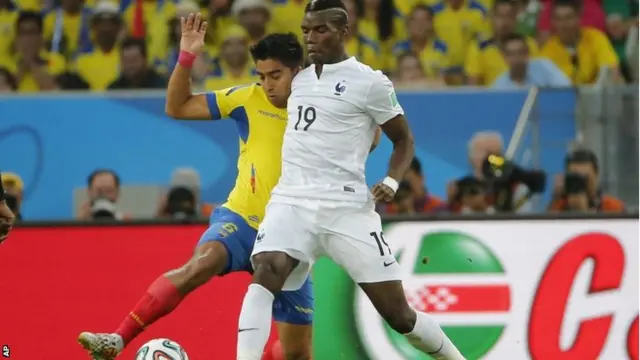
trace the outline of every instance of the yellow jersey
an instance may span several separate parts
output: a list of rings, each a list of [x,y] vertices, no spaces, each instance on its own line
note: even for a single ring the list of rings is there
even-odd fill
[[[508,69],[507,65],[501,50],[495,40],[492,38],[487,40],[475,41],[470,44],[468,49],[464,67],[465,73],[467,76],[479,78],[482,84],[488,86],[492,85],[494,81]],[[526,39],[529,50],[530,57],[534,58],[539,56],[539,51],[537,43],[534,38],[528,37]]]
[[[69,14],[60,9],[53,10],[45,16],[43,25],[44,29],[44,37],[52,42],[51,50],[62,54],[68,58],[74,57],[77,53],[88,51],[92,48],[91,29],[91,12],[90,8],[86,7],[76,14]],[[65,46],[62,48],[63,40]]]
[[[97,47],[90,53],[82,54],[76,59],[75,68],[76,72],[89,84],[91,90],[100,91],[106,90],[110,84],[116,80],[120,73],[120,50],[116,47],[109,52],[104,52]]]
[[[604,33],[599,30],[591,28],[582,28],[580,38],[575,49],[570,49],[563,45],[557,36],[552,36],[543,47],[541,51],[541,55],[549,59],[559,67],[575,85],[588,84],[594,83],[597,79],[600,69],[604,67],[615,68],[619,66],[618,58],[611,44]]]
[[[469,44],[480,36],[487,33],[488,29],[487,18],[487,10],[482,4],[475,0],[467,0],[461,8],[456,11],[447,5],[446,1],[442,1],[432,7],[434,14],[434,29],[439,38],[447,44],[452,64],[459,70],[462,70]]]
[[[40,61],[50,75],[55,76],[59,75],[65,71],[66,67],[66,61],[60,54],[43,51],[40,55]],[[36,80],[31,73],[25,73],[18,80],[18,92],[38,92],[40,89]],[[4,67],[15,76],[18,74],[18,65],[20,62],[19,57],[15,56],[0,62],[0,67]]]
[[[403,17],[408,16],[411,11],[415,6],[420,5],[426,5],[432,7],[436,5],[443,0],[396,0],[394,3],[399,14]],[[476,0],[487,9],[491,9],[495,0]]]
[[[281,162],[282,146],[287,120],[287,108],[280,109],[271,104],[260,84],[254,84],[240,86],[211,92],[206,95],[211,116],[213,120],[228,118],[234,119],[238,127],[239,141],[238,174],[235,185],[228,197],[227,201],[223,206],[240,215],[247,221],[250,226],[257,229],[264,216],[266,206],[270,198],[271,192],[279,180],[281,169]]]
[[[426,76],[431,79],[438,78],[443,75],[443,73],[450,70],[451,65],[447,45],[442,41],[438,39],[432,39],[427,44],[417,55],[422,65]],[[397,57],[403,53],[408,52],[412,52],[411,44],[409,40],[405,40],[396,44],[393,49],[393,65],[391,70],[395,70]]]
[[[302,33],[300,25],[304,16],[304,9],[307,3],[307,0],[271,0],[271,11],[272,13],[271,22],[274,32],[286,33],[291,32],[297,35],[300,40],[302,40]]]
[[[345,48],[346,52],[349,56],[353,56],[361,62],[371,67],[376,70],[382,70],[385,65],[382,49],[380,43],[359,33],[350,37],[345,44]]]

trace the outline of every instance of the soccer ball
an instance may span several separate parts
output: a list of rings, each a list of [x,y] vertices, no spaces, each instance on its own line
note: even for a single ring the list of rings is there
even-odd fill
[[[177,343],[168,339],[155,339],[146,343],[140,348],[136,354],[135,360],[189,360],[188,356],[182,347]]]

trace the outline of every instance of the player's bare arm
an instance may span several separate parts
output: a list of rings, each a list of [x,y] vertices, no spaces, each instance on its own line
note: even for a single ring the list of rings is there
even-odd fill
[[[393,150],[391,155],[389,164],[388,177],[398,182],[402,180],[406,172],[409,168],[414,155],[414,141],[413,136],[404,115],[399,115],[381,125],[382,130],[391,141],[393,145]],[[391,201],[395,195],[395,191],[383,181],[373,187],[372,192],[376,201]]]
[[[191,66],[196,58],[202,51],[204,47],[204,38],[206,33],[207,21],[203,21],[200,14],[190,14],[187,18],[181,18],[181,35],[179,60],[173,71],[168,84],[165,109],[166,113],[172,118],[186,120],[203,120],[211,118],[205,94],[199,95],[192,94],[191,85]]]

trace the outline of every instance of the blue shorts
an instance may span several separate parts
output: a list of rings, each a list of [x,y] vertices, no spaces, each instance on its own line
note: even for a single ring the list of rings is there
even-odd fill
[[[199,246],[211,241],[219,241],[224,245],[227,251],[227,263],[221,275],[239,271],[253,272],[250,259],[257,233],[256,229],[252,228],[241,216],[224,207],[219,207],[211,214],[209,227],[204,233],[198,242]],[[311,279],[307,278],[303,286],[295,291],[283,291],[276,295],[273,306],[273,319],[278,322],[301,325],[307,325],[312,323],[313,311],[313,296]]]

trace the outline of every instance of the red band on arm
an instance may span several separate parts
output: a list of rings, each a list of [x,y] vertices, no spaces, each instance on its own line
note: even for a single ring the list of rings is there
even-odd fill
[[[197,56],[193,54],[186,51],[181,51],[179,55],[178,62],[181,66],[188,69],[192,68],[194,62]]]

